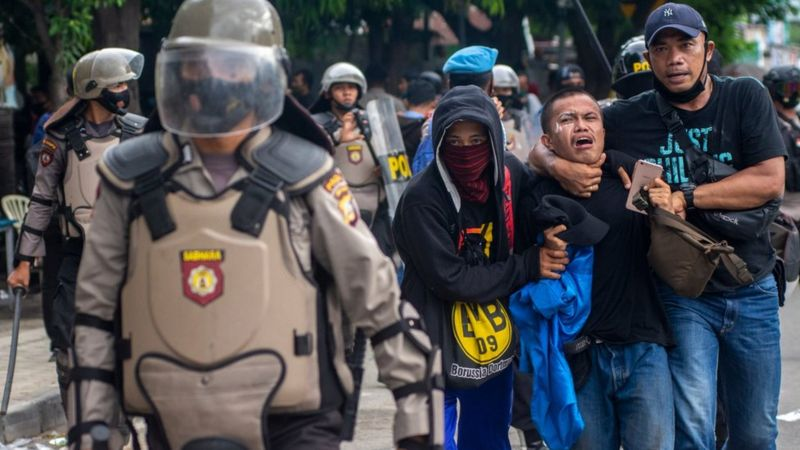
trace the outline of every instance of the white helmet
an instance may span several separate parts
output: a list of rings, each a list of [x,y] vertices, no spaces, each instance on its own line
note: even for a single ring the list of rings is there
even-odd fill
[[[367,83],[364,75],[357,67],[349,63],[344,62],[340,62],[332,65],[325,70],[321,82],[321,94],[328,92],[333,84],[342,83],[352,83],[359,87],[359,98],[366,93],[367,87]]]
[[[494,66],[492,70],[493,80],[493,86],[501,88],[513,88],[514,92],[518,92],[520,86],[519,78],[513,69],[507,65],[498,64]]]

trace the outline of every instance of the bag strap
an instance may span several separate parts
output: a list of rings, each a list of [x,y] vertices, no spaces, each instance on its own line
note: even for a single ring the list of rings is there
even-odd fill
[[[273,206],[277,193],[284,187],[284,181],[280,176],[261,164],[257,164],[248,178],[248,182],[242,193],[231,214],[232,228],[257,238],[261,233],[263,226],[266,221],[269,210]]]
[[[695,178],[696,168],[703,164],[708,165],[708,161],[709,157],[699,149],[697,145],[691,140],[686,129],[675,108],[664,99],[659,93],[655,95],[659,115],[666,128],[673,136],[684,151],[684,160],[686,164],[686,176],[694,183],[696,182]]]
[[[156,167],[135,178],[133,193],[137,206],[144,217],[153,242],[171,233],[177,229],[176,225],[167,206],[166,201],[167,190],[164,185],[165,179],[161,172],[160,168]]]
[[[661,226],[666,226],[680,232],[688,234],[696,240],[699,238],[708,243],[704,244],[699,242],[697,243],[704,251],[710,249],[722,253],[731,253],[735,250],[724,241],[719,242],[697,227],[676,215],[660,208],[654,208],[649,212],[651,219]]]
[[[78,119],[66,122],[63,129],[64,130],[64,134],[68,144],[68,148],[74,151],[79,161],[83,160],[90,156],[90,152],[81,133],[81,130],[79,126],[80,123]]]
[[[734,248],[725,241],[717,241],[701,230],[678,216],[659,208],[654,208],[650,213],[651,219],[659,225],[665,226],[687,235],[689,243],[697,247],[707,254],[712,253],[719,255],[722,263],[726,270],[742,285],[754,282],[752,274],[749,271],[745,262],[739,256],[734,253]],[[701,238],[704,242],[699,241]]]
[[[754,279],[747,267],[746,263],[734,253],[721,254],[721,261],[726,269],[741,285],[745,285],[753,283]]]
[[[503,195],[503,205],[506,233],[507,233],[508,245],[510,252],[513,253],[515,239],[514,216],[512,200],[512,183],[510,171],[508,167],[504,166]]]

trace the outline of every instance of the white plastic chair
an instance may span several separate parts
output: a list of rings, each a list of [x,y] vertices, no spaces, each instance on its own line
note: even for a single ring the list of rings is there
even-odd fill
[[[28,197],[20,195],[12,195],[3,196],[1,201],[3,212],[8,219],[15,220],[14,227],[18,233],[21,228],[25,215],[28,211],[30,200]]]

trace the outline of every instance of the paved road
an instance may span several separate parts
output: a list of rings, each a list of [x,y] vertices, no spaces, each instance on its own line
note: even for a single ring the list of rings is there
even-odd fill
[[[778,448],[782,450],[800,450],[800,290],[792,296],[781,312],[783,375],[781,392],[779,430]],[[383,450],[392,448],[392,425],[394,410],[392,395],[377,382],[377,374],[371,354],[368,358],[364,390],[362,395],[355,442],[342,445],[342,450]],[[37,395],[41,392],[55,389],[54,367],[47,361],[49,354],[47,343],[36,308],[26,308],[26,319],[23,325],[23,336],[21,344],[26,348],[26,352],[20,354],[16,373],[13,399]],[[8,344],[8,314],[4,307],[0,310],[0,335],[0,381],[4,378],[5,366]],[[21,445],[7,447],[18,449],[27,448],[41,450],[55,448],[46,444],[53,436],[49,435]],[[513,430],[510,434],[514,445],[518,444],[517,434]],[[5,448],[0,443],[0,450]]]
[[[781,396],[779,406],[779,432],[778,449],[795,450],[800,449],[800,289],[797,289],[781,311],[782,353],[782,373]]]

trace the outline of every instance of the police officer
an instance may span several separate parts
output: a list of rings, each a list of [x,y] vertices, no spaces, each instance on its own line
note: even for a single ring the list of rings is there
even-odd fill
[[[334,145],[333,158],[336,166],[340,169],[351,188],[360,210],[361,217],[369,226],[385,254],[390,255],[394,253],[385,189],[378,160],[371,145],[371,128],[365,110],[359,107],[359,103],[367,89],[367,82],[361,71],[354,65],[344,62],[338,62],[327,68],[322,76],[320,96],[310,110],[313,118],[328,134]]]
[[[616,93],[617,99],[623,99],[632,97],[642,92],[653,89],[652,72],[650,65],[645,56],[647,49],[643,34],[631,38],[622,45],[619,52],[614,61],[614,65],[612,69],[612,88]]]
[[[777,114],[777,119],[780,131],[785,143],[788,156],[786,163],[786,190],[783,203],[782,210],[788,213],[796,222],[800,220],[800,182],[800,119],[795,109],[800,101],[800,69],[793,66],[779,66],[771,69],[763,78],[763,82],[769,91]]]
[[[525,163],[532,144],[531,139],[533,132],[529,127],[530,122],[519,100],[519,78],[514,70],[506,65],[499,64],[494,66],[492,70],[493,82],[493,94],[501,102],[505,112],[501,119],[506,132],[507,148],[512,154]]]
[[[74,297],[77,272],[95,201],[99,179],[96,169],[97,164],[107,150],[121,141],[140,134],[145,122],[145,118],[126,112],[130,97],[127,83],[140,77],[144,60],[143,56],[135,51],[117,48],[107,48],[86,54],[75,64],[72,75],[74,96],[54,113],[45,125],[46,135],[42,142],[36,179],[29,210],[24,223],[16,254],[17,265],[7,280],[11,286],[29,286],[30,266],[34,259],[46,255],[43,235],[53,215],[58,214],[63,241],[63,257],[58,276],[58,286],[53,304],[53,323],[58,377],[63,399],[68,381],[68,360],[66,352],[70,344],[74,314]]]
[[[338,449],[344,399],[352,388],[352,378],[345,363],[341,333],[343,312],[371,339],[381,379],[393,391],[397,404],[394,436],[401,448],[425,448],[429,435],[441,439],[441,392],[434,389],[438,358],[412,307],[401,302],[392,264],[379,250],[359,214],[352,193],[329,154],[329,140],[286,90],[288,62],[283,47],[283,32],[277,11],[265,0],[188,0],[181,5],[156,63],[156,101],[164,132],[149,133],[109,150],[99,165],[102,180],[92,230],[87,242],[77,292],[73,380],[70,390],[75,399],[69,415],[71,445],[84,449],[92,448],[96,430],[111,422],[118,398],[126,414],[146,416],[149,448],[198,449]],[[120,437],[112,434],[110,448],[121,448]]]

